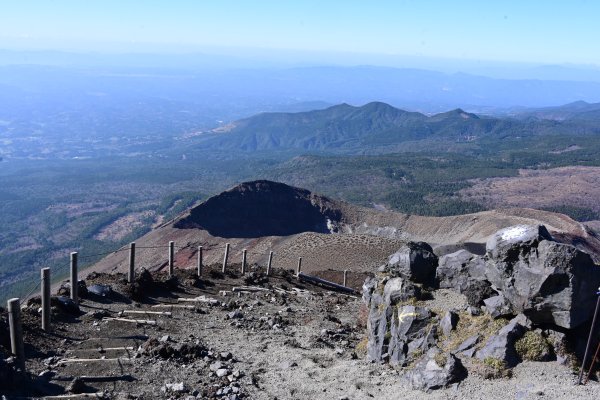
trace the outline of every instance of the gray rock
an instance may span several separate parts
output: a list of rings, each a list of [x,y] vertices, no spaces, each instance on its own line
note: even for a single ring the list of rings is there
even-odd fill
[[[85,392],[87,388],[84,382],[81,378],[77,377],[72,380],[68,386],[67,385],[66,391],[73,394],[79,394]]]
[[[554,242],[543,226],[524,226],[520,225],[498,231],[487,243],[488,268],[486,270],[486,277],[493,286],[502,293],[514,314],[523,313],[536,324],[554,324],[567,329],[573,329],[588,320],[594,308],[596,297],[596,289],[600,284],[600,268],[596,266],[590,256],[570,245]]]
[[[447,311],[446,313],[440,322],[440,327],[442,331],[445,336],[449,336],[452,330],[454,330],[457,324],[459,319],[458,314],[452,311]]]
[[[166,335],[162,336],[159,340],[159,342],[165,343],[170,341],[171,339],[169,335]]]
[[[222,377],[227,376],[229,372],[228,369],[224,368],[219,368],[221,369],[216,370],[216,373],[217,377]]]
[[[87,289],[89,293],[99,296],[103,297],[107,297],[111,295],[112,294],[112,290],[111,286],[107,285],[99,284],[90,285]]]
[[[469,306],[468,306],[466,310],[471,316],[478,316],[482,314],[482,312],[480,308],[479,307]]]
[[[373,277],[367,277],[364,282],[362,288],[362,296],[363,302],[367,305],[371,302],[371,298],[373,293],[377,287],[378,283],[377,279]]]
[[[457,353],[474,348],[475,345],[480,342],[481,337],[478,333],[468,338],[459,345],[456,349]]]
[[[411,349],[422,348],[427,349],[435,339],[435,331],[431,332],[428,325],[432,314],[428,309],[421,307],[407,306],[399,307],[390,303],[393,296],[387,296],[384,291],[383,295],[376,292],[372,294],[367,325],[368,336],[367,355],[368,360],[381,362],[387,360],[394,365],[403,365],[406,361],[407,352],[409,343],[415,341],[419,342],[412,345]],[[396,281],[389,287],[398,288],[400,281]]]
[[[436,348],[432,348],[426,354],[415,366],[412,370],[406,373],[406,378],[413,389],[417,390],[428,391],[445,388],[456,382],[459,382],[467,376],[467,372],[458,358],[451,354],[442,354],[440,350]],[[444,365],[437,365],[440,359],[445,361]]]
[[[508,324],[501,328],[496,334],[491,336],[480,350],[476,354],[476,358],[483,360],[490,358],[498,359],[504,361],[506,366],[511,367],[515,365],[520,361],[515,349],[515,343],[523,334],[526,330],[525,326],[527,322],[523,316],[517,316],[511,320]]]
[[[387,263],[382,269],[394,276],[401,276],[407,278],[412,281],[417,283],[432,284],[435,280],[436,270],[438,263],[438,258],[433,252],[432,248],[427,243],[421,242],[408,242],[400,249],[389,257]]]
[[[80,313],[80,309],[78,304],[73,301],[70,297],[62,296],[56,296],[55,298],[59,307],[66,312],[71,314],[76,315]]]
[[[512,311],[511,307],[507,302],[503,295],[497,295],[484,300],[483,300],[485,307],[486,311],[492,318],[496,318],[511,315]]]
[[[470,306],[478,308],[484,304],[483,300],[497,294],[493,289],[490,283],[486,280],[480,280],[470,279],[467,283],[465,288],[462,293],[466,296],[467,302]]]
[[[242,319],[243,317],[244,316],[242,311],[238,310],[234,310],[234,311],[228,313],[227,316],[230,319]]]
[[[516,225],[499,230],[486,242],[486,253],[490,259],[507,261],[519,257],[519,247],[536,247],[542,240],[554,240],[544,225]]]
[[[465,291],[471,280],[480,280],[485,279],[485,260],[480,256],[473,254],[466,250],[460,250],[453,253],[447,254],[439,258],[439,264],[435,274],[440,288],[454,289],[461,293]]]
[[[421,292],[419,288],[406,279],[399,277],[395,277],[386,281],[384,288],[383,295],[385,304],[395,305],[399,302],[405,301],[411,298],[420,298]]]
[[[165,384],[165,387],[167,392],[181,393],[187,392],[188,390],[186,386],[183,382],[178,382],[180,383],[169,383]]]
[[[209,365],[209,369],[214,372],[214,371],[218,371],[216,370],[226,367],[224,366],[226,365],[219,361],[217,361]]]

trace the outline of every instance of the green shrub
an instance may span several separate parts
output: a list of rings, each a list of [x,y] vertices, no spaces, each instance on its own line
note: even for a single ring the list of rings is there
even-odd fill
[[[547,358],[551,351],[550,343],[539,333],[531,331],[527,331],[515,344],[515,348],[519,356],[524,360],[537,361],[542,361]]]

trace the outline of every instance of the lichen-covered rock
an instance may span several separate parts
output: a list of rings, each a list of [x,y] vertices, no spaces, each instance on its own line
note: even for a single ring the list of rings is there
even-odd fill
[[[438,265],[438,259],[430,245],[423,242],[408,242],[400,249],[389,257],[387,264],[380,269],[393,276],[400,276],[408,279],[416,283],[433,284],[436,276],[436,269]]]
[[[467,372],[459,359],[451,354],[445,354],[436,348],[431,348],[419,362],[417,362],[413,369],[406,374],[406,378],[413,389],[417,390],[428,391],[444,388],[467,377]]]
[[[465,290],[462,292],[465,296],[468,304],[472,307],[479,309],[480,306],[484,305],[484,300],[488,298],[497,294],[492,287],[490,282],[486,280],[470,280],[467,285]]]

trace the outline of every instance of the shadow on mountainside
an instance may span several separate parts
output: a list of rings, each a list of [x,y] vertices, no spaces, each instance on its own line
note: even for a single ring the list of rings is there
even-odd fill
[[[244,183],[209,199],[191,210],[189,214],[175,223],[173,227],[181,229],[202,229],[208,231],[211,235],[226,238],[253,238],[265,236],[286,236],[304,232],[330,233],[336,231],[336,226],[342,216],[341,211],[335,207],[333,202],[324,197],[313,194],[307,190],[293,187],[280,183],[262,180]]]

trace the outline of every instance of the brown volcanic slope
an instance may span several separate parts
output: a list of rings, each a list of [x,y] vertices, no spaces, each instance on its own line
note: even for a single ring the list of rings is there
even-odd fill
[[[248,249],[248,262],[266,265],[269,251],[274,251],[274,265],[287,268],[295,268],[299,256],[303,258],[303,270],[315,273],[328,270],[372,271],[407,240],[426,241],[443,253],[459,247],[466,247],[475,252],[481,251],[487,238],[499,229],[516,224],[544,224],[560,240],[570,242],[599,255],[600,241],[586,230],[584,226],[561,214],[521,208],[503,209],[450,217],[425,217],[359,207],[312,193],[306,190],[271,181],[254,181],[240,184],[210,199],[136,240],[136,266],[152,270],[165,269],[167,262],[167,243],[172,240],[176,243],[175,264],[177,268],[195,267],[197,246],[203,245],[204,264],[222,263],[225,242],[231,243],[229,263],[240,263],[242,249]],[[120,251],[100,261],[89,271],[124,271],[128,264],[128,251]]]

